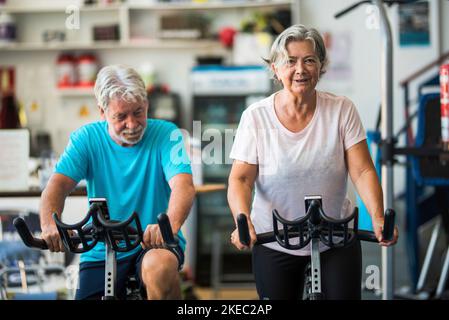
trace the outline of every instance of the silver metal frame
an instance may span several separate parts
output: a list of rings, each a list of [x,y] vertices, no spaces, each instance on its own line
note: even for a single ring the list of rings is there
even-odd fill
[[[381,78],[382,99],[381,116],[381,132],[382,140],[387,143],[392,142],[393,136],[393,48],[391,27],[382,0],[374,0],[373,3],[378,9],[379,14],[382,40],[381,69],[382,67]],[[385,301],[393,299],[394,285],[394,259],[392,247],[382,247],[382,297]],[[384,195],[384,208],[394,208],[393,162],[382,163],[382,187]]]
[[[417,285],[416,292],[421,292],[424,288],[425,283],[429,272],[430,266],[431,261],[435,250],[441,227],[441,219],[438,218],[438,220],[436,224],[433,229],[431,237],[428,248],[426,252],[425,258],[423,264],[422,269],[420,273]]]
[[[117,297],[115,297],[116,263],[116,253],[112,249],[109,244],[105,241],[106,250],[105,257],[105,291],[104,289],[105,294],[104,299],[113,299]]]
[[[311,293],[314,294],[318,293],[320,294],[322,293],[321,288],[321,274],[320,253],[319,248],[320,238],[312,238],[311,242],[312,240],[311,247],[312,245],[311,254]]]
[[[437,288],[435,296],[436,299],[440,299],[444,296],[443,295],[448,277],[449,269],[449,247],[446,251],[446,254],[443,266]]]

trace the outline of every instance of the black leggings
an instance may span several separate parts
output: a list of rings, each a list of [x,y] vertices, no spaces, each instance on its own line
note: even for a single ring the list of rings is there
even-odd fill
[[[260,299],[283,300],[297,300],[302,299],[304,284],[304,277],[305,269],[310,260],[310,256],[296,256],[270,249],[262,245],[253,247],[252,261],[257,291]],[[362,267],[360,242],[356,241],[354,244],[347,248],[335,249],[330,249],[321,253],[320,259],[321,265],[321,279],[322,289],[325,299],[332,300],[361,300],[361,293]]]

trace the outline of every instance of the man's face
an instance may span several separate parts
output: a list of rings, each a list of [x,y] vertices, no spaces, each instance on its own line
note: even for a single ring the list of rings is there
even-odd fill
[[[146,102],[129,102],[116,98],[112,98],[106,111],[100,108],[101,117],[108,122],[108,130],[110,135],[115,142],[122,146],[131,146],[136,144],[143,138],[147,123],[147,114],[148,106]]]

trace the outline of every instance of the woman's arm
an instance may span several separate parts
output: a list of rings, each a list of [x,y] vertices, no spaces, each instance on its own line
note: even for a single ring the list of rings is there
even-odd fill
[[[250,234],[250,247],[252,247],[256,240],[256,236],[253,224],[251,223],[250,214],[252,195],[255,181],[258,171],[258,166],[241,161],[235,160],[232,167],[228,181],[229,185],[227,195],[230,208],[235,222],[239,213],[244,213],[247,217]],[[238,230],[236,229],[231,235],[231,242],[240,250],[245,248],[245,246],[241,244],[238,235]]]
[[[381,186],[365,140],[363,140],[350,148],[346,151],[345,156],[349,174],[354,185],[362,200],[366,206],[368,211],[371,216],[374,232],[381,245],[388,246],[396,243],[398,236],[398,230],[395,228],[393,240],[389,241],[384,241],[382,238],[382,231],[384,220],[384,216],[383,195]]]

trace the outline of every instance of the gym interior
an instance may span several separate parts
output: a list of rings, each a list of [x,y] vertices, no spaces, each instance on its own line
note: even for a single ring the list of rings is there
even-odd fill
[[[236,226],[228,201],[229,176],[233,161],[229,156],[234,136],[246,108],[283,88],[272,78],[266,60],[277,36],[292,25],[298,24],[317,29],[324,40],[329,61],[326,72],[320,78],[315,89],[349,98],[354,104],[366,133],[367,145],[382,187],[384,209],[394,209],[393,221],[399,235],[396,245],[383,247],[376,243],[361,241],[362,261],[361,298],[368,300],[431,300],[448,299],[449,245],[449,0],[398,1],[376,0],[358,2],[352,0],[0,0],[0,227],[0,300],[73,300],[78,286],[80,255],[75,252],[55,252],[27,246],[18,231],[17,217],[28,226],[31,237],[40,238],[41,196],[73,132],[84,125],[101,120],[94,89],[97,73],[103,66],[125,64],[135,69],[143,80],[149,104],[148,117],[172,122],[182,131],[191,166],[195,194],[193,202],[181,229],[186,241],[184,262],[179,273],[182,300],[259,300],[252,268],[251,250],[238,250],[229,239]],[[93,205],[103,209],[111,199],[89,199],[86,180],[81,180],[66,198],[61,226],[75,225],[83,221]],[[368,210],[349,177],[346,197],[358,208],[358,228],[369,233],[373,228]],[[108,247],[110,267],[115,276],[115,251]],[[108,232],[101,241],[113,245]],[[313,272],[309,276],[313,282],[321,277]],[[302,208],[306,199],[297,198],[298,206]],[[312,287],[306,297],[314,298]]]

